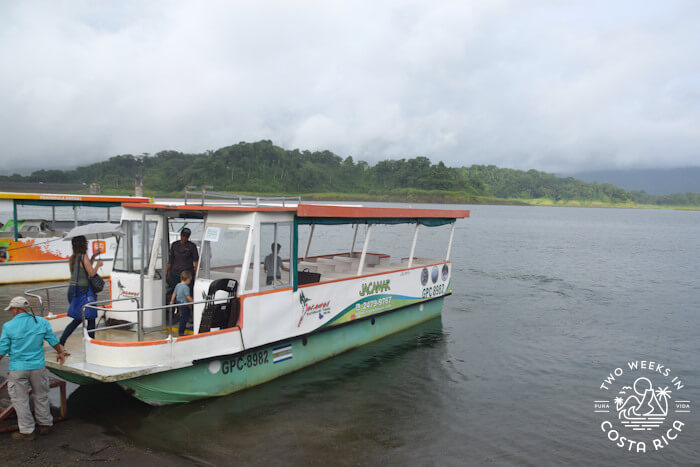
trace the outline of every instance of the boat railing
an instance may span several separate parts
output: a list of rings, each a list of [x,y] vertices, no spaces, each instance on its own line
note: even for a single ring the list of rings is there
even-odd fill
[[[207,204],[207,201],[224,200],[240,206],[259,206],[269,204],[280,204],[283,206],[294,204],[298,204],[301,200],[301,196],[255,196],[232,193],[227,193],[210,191],[214,187],[203,185],[200,190],[196,190],[197,187],[191,186],[185,186],[184,204],[198,204],[203,206]],[[193,196],[200,198],[197,200],[189,198]]]
[[[35,305],[39,310],[42,317],[51,316],[67,313],[69,305],[67,294],[69,283],[62,284],[37,288],[26,290],[24,293],[28,298],[33,310]],[[104,279],[105,285],[104,290],[97,295],[97,299],[103,299],[110,294],[111,283],[110,279]]]
[[[135,324],[137,328],[137,341],[143,341],[145,334],[161,331],[162,327],[157,327],[153,329],[144,329],[143,324],[144,313],[149,312],[166,312],[166,323],[165,327],[168,331],[168,339],[172,339],[172,327],[171,314],[166,311],[182,306],[183,304],[164,305],[149,307],[139,307],[138,297],[131,297],[137,304],[137,308],[121,309],[115,309],[111,307],[102,306],[118,301],[128,299],[105,300],[101,302],[95,302],[84,305],[82,312],[84,337],[88,336],[88,331],[85,325],[85,310],[89,308],[98,311],[113,313],[137,313],[137,321],[109,326],[97,327],[92,331],[101,331],[125,327],[133,327]],[[190,305],[208,304],[215,303],[220,304],[232,298],[215,298],[187,303]]]

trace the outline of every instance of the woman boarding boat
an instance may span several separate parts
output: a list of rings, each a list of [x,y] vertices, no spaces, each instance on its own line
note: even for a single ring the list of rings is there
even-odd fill
[[[256,200],[253,206],[238,198],[237,204],[124,204],[122,230],[112,277],[111,302],[86,306],[109,318],[121,319],[124,323],[96,329],[96,338],[90,338],[85,330],[66,341],[71,356],[63,366],[48,364],[52,372],[75,383],[116,382],[140,400],[157,406],[228,394],[268,381],[441,315],[443,300],[451,291],[451,263],[449,259],[456,220],[469,216],[469,211],[299,204],[281,200]],[[194,288],[193,334],[178,338],[172,334],[171,314],[166,310],[162,252],[168,252],[168,223],[187,217],[204,219],[204,237]],[[406,256],[391,264],[389,255],[369,252],[373,229],[379,225],[414,224],[412,239],[405,246]],[[351,248],[309,257],[314,230],[341,224],[355,225],[355,235]],[[451,227],[450,237],[440,258],[419,258],[414,255],[420,230],[445,225]],[[278,253],[271,256],[271,271],[282,271],[268,286],[264,260],[271,246],[279,244]],[[361,251],[354,248],[358,225],[367,226]],[[299,229],[311,230],[306,245],[299,245]],[[63,316],[52,319],[57,330],[62,327]]]

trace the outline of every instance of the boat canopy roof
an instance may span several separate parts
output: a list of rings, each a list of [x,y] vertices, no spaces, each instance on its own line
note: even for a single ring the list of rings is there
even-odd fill
[[[426,225],[437,226],[452,222],[457,219],[466,218],[470,215],[470,210],[384,207],[353,205],[315,204],[300,204],[289,206],[250,206],[215,204],[211,205],[176,204],[149,204],[127,203],[123,207],[161,210],[230,213],[262,212],[273,213],[277,212],[294,214],[298,224],[355,224],[359,223],[376,224],[418,223]]]
[[[122,205],[122,203],[148,203],[152,202],[152,198],[144,197],[116,196],[88,195],[58,194],[26,193],[0,192],[0,200],[5,200],[12,201],[17,205],[52,206],[79,206],[102,207],[113,207]]]

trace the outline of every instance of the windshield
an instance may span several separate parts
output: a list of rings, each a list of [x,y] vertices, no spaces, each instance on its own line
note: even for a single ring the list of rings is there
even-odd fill
[[[249,226],[234,226],[223,224],[207,224],[204,234],[200,259],[200,268],[196,278],[213,279],[230,278],[239,279],[241,274],[248,235]]]
[[[114,262],[113,270],[121,272],[133,272],[140,273],[142,268],[142,249],[145,250],[145,264],[143,264],[143,269],[148,269],[157,223],[156,221],[146,221],[146,242],[143,246],[142,237],[142,221],[123,221],[121,227],[123,235],[119,237]]]

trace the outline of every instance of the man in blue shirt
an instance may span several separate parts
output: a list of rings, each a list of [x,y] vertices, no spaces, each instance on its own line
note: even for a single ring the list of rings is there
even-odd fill
[[[48,321],[31,313],[28,301],[23,297],[14,297],[5,309],[11,311],[14,317],[3,325],[0,340],[0,359],[7,354],[10,359],[8,381],[8,391],[18,419],[19,433],[13,433],[13,439],[34,439],[35,419],[32,414],[29,402],[29,389],[31,386],[35,412],[40,434],[49,434],[53,423],[48,396],[49,392],[49,378],[45,365],[43,342],[45,340],[58,352],[57,361],[64,364],[66,355],[64,349],[54,334]]]

